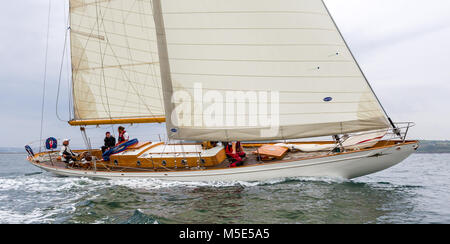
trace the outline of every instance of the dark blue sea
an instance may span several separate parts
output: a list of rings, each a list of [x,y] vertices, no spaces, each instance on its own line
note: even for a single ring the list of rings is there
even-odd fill
[[[178,182],[169,182],[148,179],[140,180],[97,180],[85,178],[59,177],[42,171],[27,163],[25,154],[0,154],[0,223],[111,223],[172,224],[177,223],[260,224],[295,223],[301,224],[348,223],[372,224],[399,223],[413,224],[420,223],[450,223],[450,154],[415,154],[399,165],[379,173],[351,180],[320,178],[296,178],[282,179],[260,182],[196,182],[192,183]]]

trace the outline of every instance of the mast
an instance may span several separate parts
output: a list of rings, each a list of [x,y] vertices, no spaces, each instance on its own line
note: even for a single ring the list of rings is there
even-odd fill
[[[164,103],[165,112],[166,116],[171,116],[171,112],[174,110],[174,105],[171,101],[171,97],[173,93],[173,88],[169,58],[167,43],[165,28],[163,13],[161,4],[161,0],[152,0],[153,14],[154,21],[155,23],[157,42],[161,74],[162,88]],[[166,120],[166,128],[172,128],[167,132],[177,133],[176,128],[174,128],[172,120]]]

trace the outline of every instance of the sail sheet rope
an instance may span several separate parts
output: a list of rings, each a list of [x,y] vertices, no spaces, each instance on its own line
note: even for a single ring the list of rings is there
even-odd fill
[[[44,116],[45,103],[46,91],[47,74],[48,58],[49,37],[50,28],[51,8],[51,0],[49,0],[48,9],[47,24],[46,45],[45,53],[44,72],[43,86],[42,99],[41,115],[40,130],[40,143],[42,140],[43,136]],[[39,151],[40,153],[41,151],[41,146],[40,144]]]

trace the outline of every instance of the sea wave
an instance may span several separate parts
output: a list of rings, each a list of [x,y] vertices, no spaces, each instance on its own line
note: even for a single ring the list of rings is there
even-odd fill
[[[105,180],[70,177],[60,177],[44,172],[39,172],[27,164],[21,165],[12,158],[10,163],[11,167],[5,167],[0,177],[0,223],[143,223],[147,224],[164,223],[448,223],[450,218],[448,206],[449,193],[448,174],[450,170],[447,157],[413,156],[406,162],[388,170],[372,175],[352,180],[337,178],[310,177],[284,178],[256,182],[236,181],[188,182],[151,179],[125,179]]]
[[[159,189],[177,187],[193,188],[200,187],[231,187],[236,186],[249,187],[273,185],[280,184],[298,182],[319,182],[332,184],[339,183],[350,182],[349,180],[338,178],[310,177],[283,178],[260,181],[200,181],[196,182],[188,181],[172,181],[148,178],[143,178],[139,179],[133,178],[129,178],[106,180],[93,179],[89,178],[69,177],[62,177],[45,174],[32,174],[10,178],[0,178],[0,191],[5,191],[18,190],[31,193],[38,192],[44,193],[47,192],[56,192],[77,189],[91,189],[96,190],[100,187],[105,187],[120,186],[127,187],[131,189],[155,190]]]

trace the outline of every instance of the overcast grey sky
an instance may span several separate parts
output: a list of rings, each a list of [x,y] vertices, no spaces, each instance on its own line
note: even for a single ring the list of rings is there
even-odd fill
[[[418,124],[411,132],[411,137],[422,139],[450,139],[450,66],[450,0],[325,0],[328,7],[355,56],[385,108],[394,121],[413,121]],[[0,12],[0,99],[2,107],[0,123],[2,134],[1,147],[11,147],[22,146],[31,141],[39,139],[41,105],[47,24],[48,0],[16,0],[3,3]],[[67,0],[52,0],[50,39],[44,136],[70,137],[81,142],[79,131],[58,120],[55,115],[55,99],[64,40],[65,25],[64,20],[67,9]],[[68,119],[67,96],[67,74],[63,72],[60,113],[64,119]],[[139,135],[148,134],[158,134],[163,128],[159,125],[142,125],[131,130]],[[89,130],[94,139],[102,138],[105,128]]]

